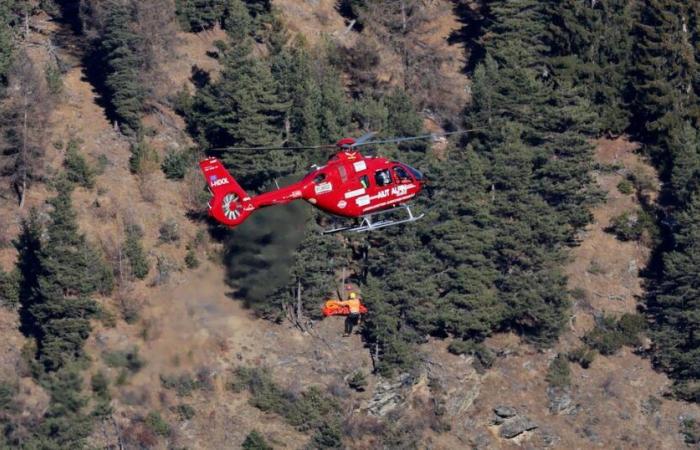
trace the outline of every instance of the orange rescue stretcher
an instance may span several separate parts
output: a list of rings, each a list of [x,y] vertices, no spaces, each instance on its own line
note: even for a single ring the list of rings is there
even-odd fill
[[[350,310],[348,306],[341,305],[341,300],[329,300],[325,302],[322,311],[324,317],[334,316],[335,315],[346,316],[350,314]],[[366,314],[368,311],[366,307],[362,304],[360,304],[360,314]]]

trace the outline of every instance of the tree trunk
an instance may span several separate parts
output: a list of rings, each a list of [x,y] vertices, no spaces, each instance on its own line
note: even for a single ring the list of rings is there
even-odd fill
[[[20,157],[20,168],[19,193],[20,199],[19,208],[22,209],[24,205],[27,182],[27,162],[28,118],[28,99],[25,95],[24,102],[23,124],[22,129],[22,145]]]

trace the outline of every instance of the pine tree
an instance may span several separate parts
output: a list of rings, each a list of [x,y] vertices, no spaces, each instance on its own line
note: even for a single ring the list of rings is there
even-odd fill
[[[111,289],[111,273],[78,230],[75,214],[72,208],[69,187],[64,183],[59,185],[59,194],[48,203],[54,208],[50,215],[51,220],[46,229],[47,238],[44,243],[37,240],[38,232],[36,223],[28,222],[17,245],[20,255],[18,266],[22,275],[20,298],[23,310],[23,330],[37,339],[38,358],[47,371],[53,371],[83,357],[83,344],[90,331],[89,319],[97,312],[97,304],[88,296],[99,291],[105,292]],[[27,262],[33,262],[37,265],[28,267]]]
[[[630,70],[633,52],[633,5],[625,0],[615,0],[603,2],[580,2],[573,0],[568,0],[556,3],[551,13],[550,44],[555,56],[552,61],[557,77],[568,79],[571,85],[579,87],[596,111],[598,116],[598,129],[618,134],[625,130],[629,124],[629,81],[626,73]]]
[[[9,69],[12,63],[12,56],[14,51],[13,34],[13,29],[12,24],[14,19],[13,10],[13,1],[5,1],[0,6],[0,93],[1,95],[7,80],[6,77]]]
[[[695,192],[686,209],[677,216],[678,231],[674,236],[674,244],[672,250],[663,256],[663,275],[656,290],[650,300],[650,306],[656,321],[653,334],[655,343],[658,348],[654,355],[655,362],[663,369],[670,373],[673,378],[680,380],[679,393],[682,397],[696,401],[700,401],[700,390],[697,385],[687,382],[700,380],[700,314],[700,293],[696,286],[696,281],[700,275],[700,264],[698,260],[700,237],[700,196]]]
[[[250,41],[245,40],[232,48],[226,50],[223,61],[224,69],[218,82],[207,85],[194,96],[191,114],[188,119],[193,130],[204,147],[221,147],[238,146],[243,147],[276,146],[281,145],[284,113],[288,105],[280,102],[277,95],[278,87],[265,60],[253,57]],[[223,153],[222,158],[225,164],[233,169],[246,188],[257,189],[266,181],[274,176],[289,170],[290,159],[281,151],[239,150],[231,150]]]
[[[143,66],[144,62],[138,51],[140,37],[129,28],[133,18],[134,10],[129,2],[111,1],[108,5],[103,34],[99,41],[99,52],[104,65],[104,82],[108,91],[110,104],[114,114],[126,127],[125,132],[137,132],[140,128],[140,117],[143,109],[145,93],[140,75],[140,70]]]
[[[645,126],[644,132],[651,145],[652,155],[658,158],[663,146],[662,140],[663,131],[678,126],[685,120],[698,120],[700,112],[697,103],[697,96],[699,91],[698,66],[695,30],[691,26],[698,12],[698,6],[692,3],[675,0],[651,0],[638,6],[638,21],[635,31],[636,38],[634,50],[635,58],[631,73],[635,96],[634,100],[635,120]]]
[[[176,13],[184,30],[186,31],[197,32],[213,28],[216,23],[220,21],[226,10],[228,0],[176,0]]]

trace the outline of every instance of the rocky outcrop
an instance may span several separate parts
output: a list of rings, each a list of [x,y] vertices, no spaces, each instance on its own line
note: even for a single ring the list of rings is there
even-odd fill
[[[499,436],[506,439],[512,439],[526,432],[538,428],[538,425],[526,416],[519,414],[515,408],[508,406],[497,406],[494,410],[495,417],[493,420],[494,425],[499,426]]]

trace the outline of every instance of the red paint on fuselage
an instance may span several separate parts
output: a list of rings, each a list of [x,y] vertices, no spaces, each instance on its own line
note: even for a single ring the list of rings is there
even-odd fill
[[[229,226],[236,226],[241,222],[255,209],[275,205],[284,204],[297,199],[303,199],[327,213],[344,217],[357,218],[367,214],[392,208],[411,199],[422,189],[423,180],[421,173],[406,165],[379,157],[365,157],[355,150],[339,151],[325,165],[310,172],[300,181],[291,185],[250,198],[240,188],[230,175],[226,173],[231,181],[230,185],[243,201],[240,216],[231,217],[232,205],[221,203],[229,193],[227,189],[220,189],[230,184],[214,186],[213,182],[208,180],[214,196],[210,204],[210,214],[218,221]],[[214,164],[224,168],[214,157],[200,162],[205,176],[207,167]],[[349,144],[355,141],[349,140]]]

